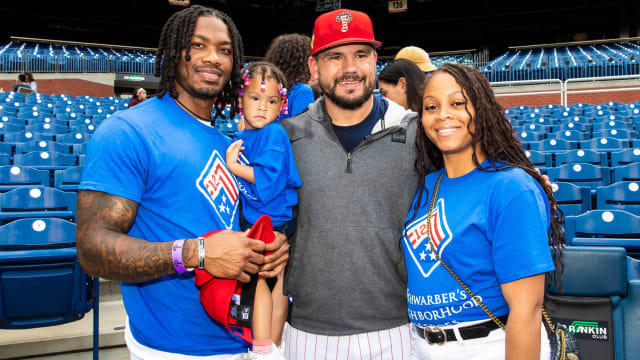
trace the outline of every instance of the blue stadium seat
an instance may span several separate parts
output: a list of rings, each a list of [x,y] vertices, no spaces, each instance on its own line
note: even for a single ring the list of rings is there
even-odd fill
[[[629,149],[624,149],[620,151],[611,152],[611,166],[613,167],[621,165],[624,165],[635,162],[640,162],[640,148],[631,148]]]
[[[16,133],[4,134],[4,142],[7,143],[13,143],[13,144],[29,142],[35,140],[43,140],[47,141],[54,140],[54,134],[46,134],[27,132],[20,132]]]
[[[522,142],[523,141],[529,142],[532,141],[537,141],[544,140],[545,138],[545,133],[522,131],[518,134]]]
[[[38,218],[53,217],[62,218],[71,221],[75,221],[76,211],[76,202],[77,194],[74,192],[65,192],[51,187],[39,186],[22,186],[4,193],[0,193],[0,221],[5,223],[22,218]]]
[[[579,141],[588,139],[592,138],[585,132],[583,132],[575,130],[563,130],[565,131],[560,131],[549,135],[548,138],[561,139],[561,140],[572,141]]]
[[[82,179],[83,166],[75,166],[64,170],[56,170],[54,173],[54,188],[64,191],[76,191]]]
[[[548,169],[547,174],[551,182],[568,182],[580,186],[586,186],[594,189],[599,186],[609,185],[611,181],[610,168],[587,164],[565,164]]]
[[[577,143],[569,141],[556,139],[547,139],[539,141],[529,142],[529,149],[544,152],[556,152],[572,150],[577,148]]]
[[[613,138],[594,138],[590,140],[579,141],[579,145],[581,149],[602,150],[621,150],[625,148],[629,148],[629,141],[622,140]]]
[[[536,167],[552,167],[552,154],[548,153],[545,153],[537,151],[533,151],[527,150],[525,154],[531,163]]]
[[[632,181],[625,181],[623,182],[617,182],[608,186],[598,187],[596,190],[596,201],[598,210],[623,210],[632,213],[636,215],[640,215],[640,184]]]
[[[577,149],[564,152],[555,153],[555,160],[554,165],[558,166],[566,164],[581,163],[585,163],[600,166],[606,167],[608,165],[607,156],[607,152],[599,152],[592,150]]]
[[[626,329],[627,322],[637,324],[639,320],[627,319],[621,305],[629,295],[628,289],[627,252],[621,247],[567,246],[562,252],[563,271],[561,279],[561,289],[554,285],[548,291],[545,307],[553,321],[565,325],[577,340],[581,359],[622,359],[628,341],[632,341],[636,334],[628,336]]]
[[[62,134],[69,134],[69,129],[65,126],[58,126],[51,124],[46,123],[44,124],[27,125],[25,128],[25,132],[29,132],[45,134],[55,134],[53,135]]]
[[[56,152],[64,154],[71,154],[71,147],[68,145],[60,144],[54,141],[38,140],[28,142],[15,144],[15,154],[22,154],[35,151]]]
[[[32,186],[37,185],[46,186],[50,186],[50,176],[48,171],[42,170],[38,170],[29,166],[18,166],[8,165],[6,166],[0,166],[0,192],[6,192],[22,186]]]
[[[637,136],[635,131],[620,129],[608,129],[610,130],[594,131],[592,135],[593,138],[612,138],[624,140],[630,140],[638,137]]]
[[[68,134],[65,134],[56,136],[56,142],[64,144],[80,144],[88,142],[90,138],[90,135],[81,133],[72,133]]]
[[[53,170],[62,169],[76,165],[76,159],[74,155],[43,151],[44,152],[35,151],[24,154],[18,154],[14,155],[14,165],[23,165],[32,166],[41,169]]]
[[[592,210],[583,214],[575,216],[567,216],[565,219],[565,225],[566,243],[570,245],[593,246],[617,246],[625,248],[630,255],[637,257],[640,253],[640,217],[628,212],[620,210]]]
[[[630,164],[618,166],[612,168],[613,174],[613,182],[628,181],[640,181],[640,163],[630,163]]]
[[[590,210],[591,210],[591,190],[589,187],[579,186],[568,183],[552,183],[552,190],[556,201],[560,210],[562,210],[564,216],[578,215]]]
[[[75,244],[75,224],[58,218],[45,218],[41,219],[20,219],[0,227],[0,236],[3,240],[0,244],[0,305],[0,329],[25,329],[63,324],[82,319],[86,313],[93,309],[93,348],[94,360],[98,355],[99,315],[98,278],[92,278],[85,273],[78,262]]]

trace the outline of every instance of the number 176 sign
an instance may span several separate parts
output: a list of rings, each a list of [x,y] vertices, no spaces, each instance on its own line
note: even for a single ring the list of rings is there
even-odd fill
[[[388,3],[388,9],[389,13],[391,13],[406,12],[408,8],[407,5],[407,0],[390,0]]]

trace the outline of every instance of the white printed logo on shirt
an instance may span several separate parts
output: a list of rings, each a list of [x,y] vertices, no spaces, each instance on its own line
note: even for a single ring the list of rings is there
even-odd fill
[[[440,264],[432,250],[431,245],[427,236],[427,213],[421,217],[415,220],[408,226],[403,238],[413,260],[420,271],[425,278],[429,277],[433,270]],[[452,234],[450,230],[446,219],[444,199],[440,198],[436,203],[431,217],[430,230],[430,235],[436,248],[437,253],[441,258],[445,249],[452,239]]]
[[[196,182],[196,185],[200,192],[205,196],[212,206],[221,221],[227,229],[231,229],[239,202],[239,194],[237,181],[232,173],[227,169],[224,161],[218,152],[214,150],[211,155],[205,167]]]

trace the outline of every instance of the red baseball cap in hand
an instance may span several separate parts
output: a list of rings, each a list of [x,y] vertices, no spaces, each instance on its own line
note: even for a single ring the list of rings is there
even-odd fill
[[[195,269],[195,283],[200,289],[200,300],[203,307],[207,313],[216,321],[222,324],[233,333],[239,336],[249,343],[252,343],[252,337],[250,328],[253,303],[253,298],[255,294],[255,284],[249,287],[245,286],[243,291],[243,283],[236,280],[217,278],[213,276],[205,270]],[[251,228],[247,237],[263,241],[266,245],[275,240],[271,219],[268,215],[262,215]],[[231,315],[232,299],[235,294],[241,297],[248,297],[250,305],[247,312],[242,312],[233,316]],[[208,233],[202,236],[207,237],[220,231],[220,230]],[[239,321],[238,317],[245,317]],[[246,303],[242,299],[241,303]],[[250,291],[246,291],[248,287]]]
[[[374,34],[371,20],[368,15],[362,12],[346,9],[339,9],[322,14],[316,19],[313,32],[311,47],[312,47],[311,54],[314,55],[321,51],[337,46],[354,43],[366,43],[376,48],[380,47],[382,43],[374,39]]]

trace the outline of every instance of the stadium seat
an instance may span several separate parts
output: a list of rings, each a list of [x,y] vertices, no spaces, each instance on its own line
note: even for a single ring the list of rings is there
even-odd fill
[[[566,243],[570,245],[593,246],[617,246],[625,248],[630,255],[636,257],[640,254],[640,217],[628,212],[621,210],[592,210],[583,214],[575,216],[567,216],[565,219],[565,225]]]
[[[548,167],[552,166],[552,154],[548,153],[545,153],[537,151],[533,151],[527,150],[525,153],[530,162],[536,167]]]
[[[60,190],[67,191],[76,191],[82,179],[83,166],[75,166],[64,170],[58,170],[54,171],[54,187]]]
[[[68,134],[65,134],[56,136],[56,142],[66,144],[81,144],[86,142],[90,140],[90,135],[81,133],[72,133]]]
[[[6,223],[20,218],[51,217],[62,218],[71,221],[75,221],[76,211],[76,202],[77,194],[74,192],[65,192],[51,187],[39,186],[22,186],[4,193],[0,193],[0,222]]]
[[[56,152],[64,154],[71,154],[71,146],[57,143],[55,141],[37,140],[28,142],[24,143],[19,143],[15,145],[15,154],[22,154],[34,151]]]
[[[635,162],[640,162],[640,148],[631,148],[629,149],[624,149],[619,151],[611,152],[611,166],[613,167],[621,165],[626,165]]]
[[[578,215],[590,210],[591,210],[591,189],[588,187],[578,186],[568,183],[552,183],[552,190],[556,201],[565,218],[567,216]]]
[[[529,149],[544,152],[556,152],[572,150],[577,148],[577,142],[568,141],[564,140],[552,139],[545,139],[545,140],[529,142]]]
[[[612,138],[624,140],[629,140],[637,138],[636,132],[628,130],[620,129],[610,129],[608,130],[594,131],[592,134],[592,138]]]
[[[602,150],[621,150],[629,147],[629,141],[622,140],[613,138],[594,138],[590,140],[579,141],[579,145],[581,149]]]
[[[48,186],[50,185],[50,176],[48,171],[42,170],[38,170],[29,166],[18,166],[8,165],[6,166],[0,166],[0,192],[6,192],[22,186],[31,186],[35,185]]]
[[[626,327],[627,316],[623,312],[621,304],[628,296],[627,254],[623,248],[612,247],[567,246],[562,252],[563,271],[561,279],[561,289],[554,285],[549,290],[545,306],[553,322],[562,324],[573,334],[578,343],[581,360],[610,359],[622,359],[628,341],[636,335],[627,336]],[[638,320],[629,319],[630,323],[637,324]]]
[[[14,143],[12,144],[28,142],[35,140],[44,140],[48,141],[50,140],[54,140],[54,134],[46,134],[27,132],[22,132],[6,134],[5,133],[3,142],[8,143]]]
[[[33,151],[25,154],[18,154],[14,155],[14,165],[23,165],[32,166],[39,169],[55,170],[60,169],[64,169],[68,167],[76,165],[76,159],[74,155],[43,151]]]
[[[592,138],[587,133],[575,130],[563,130],[565,131],[561,131],[551,134],[550,134],[549,138],[559,139],[569,141],[579,141],[588,139]]]
[[[586,186],[594,189],[598,186],[610,185],[611,180],[610,169],[606,167],[601,167],[589,164],[565,164],[548,169],[547,174],[552,182],[568,182],[580,186]]]
[[[612,168],[613,174],[613,182],[628,181],[640,181],[640,163],[631,163],[627,165],[617,166]]]
[[[93,358],[97,360],[99,341],[99,319],[98,278],[92,278],[85,273],[78,262],[75,244],[75,224],[58,218],[45,218],[41,219],[20,219],[0,227],[0,236],[3,240],[0,244],[0,305],[0,329],[25,329],[63,324],[82,319],[86,313],[93,309]]]
[[[608,186],[598,187],[596,190],[597,209],[602,210],[610,209],[627,211],[636,215],[640,215],[640,185],[638,182],[630,181],[621,181]]]
[[[564,152],[555,153],[555,166],[558,166],[571,163],[585,163],[600,166],[604,166],[606,167],[608,163],[607,158],[607,153],[590,150],[577,149]]]

